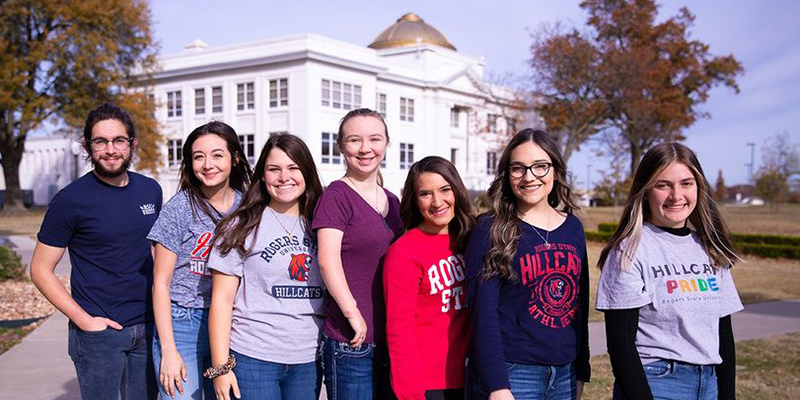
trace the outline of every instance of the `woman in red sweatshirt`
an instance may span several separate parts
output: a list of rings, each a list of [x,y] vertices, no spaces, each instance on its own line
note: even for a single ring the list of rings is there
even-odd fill
[[[410,169],[403,190],[400,211],[404,226],[403,233],[389,249],[385,259],[383,278],[387,313],[387,340],[390,358],[392,387],[400,400],[463,399],[465,359],[471,336],[466,305],[465,268],[462,254],[475,219],[465,186],[453,164],[441,157],[431,156],[418,161]]]

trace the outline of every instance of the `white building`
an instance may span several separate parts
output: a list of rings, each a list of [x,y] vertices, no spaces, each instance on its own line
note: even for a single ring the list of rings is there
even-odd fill
[[[311,150],[325,185],[342,176],[344,168],[335,143],[339,120],[351,109],[368,107],[385,115],[391,142],[382,171],[386,187],[399,195],[410,164],[428,155],[438,155],[454,161],[469,189],[485,190],[491,181],[505,134],[516,130],[512,94],[508,89],[484,81],[484,61],[457,52],[442,34],[410,12],[385,30],[367,47],[312,34],[296,35],[212,48],[199,40],[192,42],[181,53],[160,57],[161,71],[155,74],[152,94],[159,105],[156,115],[166,141],[163,166],[158,178],[167,199],[176,192],[183,139],[196,127],[212,120],[225,121],[239,134],[249,161],[254,164],[270,133],[289,132],[302,138]],[[23,178],[22,189],[34,189],[37,204],[47,203],[56,189],[68,184],[66,171],[74,171],[70,139],[51,139],[47,142],[53,154],[42,156],[50,164],[46,165],[26,153],[21,167]],[[30,139],[27,148],[37,146]]]
[[[288,132],[301,137],[311,150],[325,185],[342,176],[344,169],[335,144],[338,123],[348,110],[361,107],[373,108],[385,115],[391,142],[382,171],[386,187],[398,194],[411,164],[427,155],[438,155],[454,161],[469,189],[486,189],[491,179],[499,152],[499,138],[509,129],[514,130],[510,91],[484,82],[484,61],[458,53],[445,37],[414,14],[409,13],[385,30],[367,47],[310,34],[282,37],[212,49],[197,39],[182,52],[160,58],[162,70],[155,75],[153,93],[160,107],[157,112],[168,146],[160,179],[166,194],[174,193],[177,187],[181,140],[196,127],[211,120],[221,120],[231,125],[240,136],[252,164],[271,133]]]

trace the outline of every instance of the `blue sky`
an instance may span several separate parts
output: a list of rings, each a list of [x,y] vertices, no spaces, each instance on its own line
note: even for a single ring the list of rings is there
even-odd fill
[[[406,12],[414,12],[443,33],[463,54],[486,58],[488,72],[496,75],[511,73],[521,76],[525,74],[530,45],[529,32],[544,23],[564,22],[569,26],[583,26],[586,17],[576,0],[414,1],[209,1],[151,0],[155,33],[163,54],[179,53],[185,45],[198,37],[213,47],[299,33],[314,33],[353,43],[367,45],[384,29]],[[800,143],[800,25],[796,20],[800,12],[800,2],[789,0],[761,2],[743,0],[694,2],[675,0],[664,0],[660,9],[660,18],[675,14],[680,7],[687,6],[696,17],[691,37],[707,42],[713,55],[733,54],[744,64],[745,74],[739,79],[740,93],[724,88],[713,89],[709,100],[701,108],[712,116],[699,121],[685,132],[687,144],[696,151],[710,181],[715,182],[718,169],[722,170],[728,185],[746,182],[750,151],[745,143],[756,142],[756,165],[759,165],[760,145],[768,137],[787,130],[794,144]],[[606,168],[604,160],[595,158],[590,144],[571,158],[569,167],[581,188],[586,184],[587,163],[591,166],[590,181],[600,179],[597,171]]]

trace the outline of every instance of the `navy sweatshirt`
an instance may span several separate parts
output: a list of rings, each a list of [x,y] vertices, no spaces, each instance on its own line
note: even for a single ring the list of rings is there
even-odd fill
[[[557,228],[549,233],[549,249],[534,227],[520,220],[520,237],[512,265],[518,279],[514,281],[494,277],[487,280],[482,277],[485,255],[491,247],[490,230],[492,217],[485,215],[480,217],[470,239],[465,256],[467,267],[467,292],[472,312],[473,330],[473,356],[483,388],[487,393],[510,387],[506,362],[533,365],[563,365],[574,363],[577,379],[588,383],[590,376],[588,334],[589,286],[588,265],[584,230],[579,219],[571,215]],[[547,238],[547,231],[539,229],[541,236]]]

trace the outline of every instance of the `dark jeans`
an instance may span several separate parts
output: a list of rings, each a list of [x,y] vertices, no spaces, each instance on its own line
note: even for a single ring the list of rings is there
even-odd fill
[[[325,383],[328,400],[371,400],[375,399],[386,400],[396,399],[390,386],[388,353],[385,344],[378,345],[371,343],[365,343],[358,347],[352,347],[347,343],[340,342],[323,336],[321,347]]]
[[[103,331],[91,332],[82,331],[70,321],[69,325],[68,352],[74,363],[83,400],[100,400],[117,399],[120,395],[122,400],[156,399],[158,392],[151,352],[152,344],[153,325],[143,323],[126,327],[119,331],[109,327]]]
[[[321,375],[319,363],[315,362],[300,364],[281,364],[256,359],[231,351],[235,355],[237,363],[233,370],[239,386],[243,400],[316,400],[319,396],[321,384]]]
[[[506,362],[511,392],[515,399],[520,400],[570,400],[575,398],[576,392],[576,377],[572,364],[557,366],[519,364]],[[474,361],[469,359],[465,398],[469,400],[483,400],[488,399],[489,395],[483,388],[475,366],[470,364]]]

